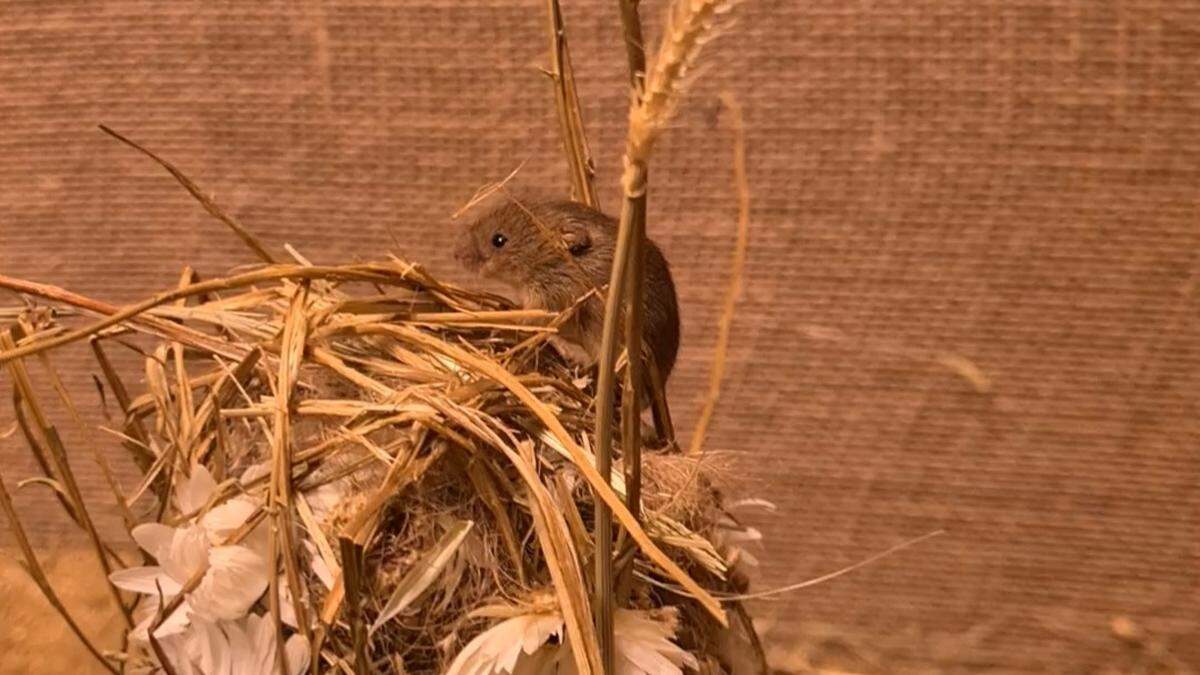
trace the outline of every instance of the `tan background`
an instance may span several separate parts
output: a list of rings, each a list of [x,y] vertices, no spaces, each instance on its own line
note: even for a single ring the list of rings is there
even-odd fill
[[[1183,659],[1200,666],[1200,350],[1196,283],[1200,258],[1200,5],[1192,0],[775,0],[745,3],[653,165],[650,230],[673,261],[685,311],[685,344],[671,391],[680,424],[689,429],[701,402],[737,213],[729,171],[730,136],[715,95],[731,89],[746,107],[753,216],[749,274],[735,324],[730,373],[709,446],[736,454],[737,494],[773,499],[780,511],[758,520],[766,536],[762,589],[818,575],[939,527],[947,534],[848,576],[759,608],[780,618],[780,637],[828,623],[903,662],[936,661],[945,667],[1091,673],[1122,653],[1106,629],[1112,616],[1129,615]],[[94,130],[103,121],[172,158],[269,243],[289,242],[319,262],[378,257],[389,247],[451,275],[449,214],[479,186],[526,162],[519,184],[558,192],[565,188],[548,81],[535,70],[545,59],[543,4],[535,0],[214,2],[4,0],[0,5],[0,270],[125,303],[173,282],[184,263],[210,275],[249,258],[242,247],[154,166]],[[565,8],[605,204],[614,208],[626,94],[615,1],[566,1]],[[67,531],[63,517],[29,488],[20,499],[30,527],[48,545]],[[78,349],[62,360],[79,400],[94,404],[90,366]],[[990,394],[925,355],[952,353],[975,364],[992,382]],[[34,469],[15,439],[0,441],[0,459],[9,485]],[[71,439],[94,504],[106,497],[76,434]],[[646,16],[656,26],[662,3],[646,1]]]

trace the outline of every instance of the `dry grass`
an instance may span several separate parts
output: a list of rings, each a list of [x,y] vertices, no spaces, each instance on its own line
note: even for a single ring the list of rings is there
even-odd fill
[[[145,354],[146,391],[118,396],[127,417],[119,433],[147,470],[142,482],[119,500],[140,519],[176,524],[198,515],[177,510],[171,497],[197,464],[225,479],[206,510],[243,495],[262,505],[256,518],[270,521],[272,559],[278,569],[263,604],[279,617],[280,594],[309,599],[296,609],[321,621],[299,623],[329,665],[350,661],[382,668],[387,655],[400,655],[408,672],[434,672],[487,622],[471,618],[471,610],[499,602],[519,604],[550,593],[561,610],[571,643],[592,647],[573,651],[581,672],[599,671],[586,566],[597,542],[581,524],[596,511],[595,493],[622,525],[617,549],[634,554],[618,563],[630,571],[628,598],[637,607],[685,605],[687,647],[708,655],[725,614],[715,596],[728,591],[724,558],[711,541],[721,512],[709,479],[680,481],[656,467],[683,459],[647,456],[649,508],[636,518],[626,506],[619,464],[611,488],[598,471],[587,441],[595,423],[595,391],[579,384],[582,376],[542,345],[552,316],[512,309],[498,298],[443,284],[415,265],[399,262],[316,268],[300,261],[200,283],[185,283],[130,308],[120,309],[52,287],[0,276],[0,285],[103,316],[89,325],[67,329],[45,311],[21,314],[7,346],[0,355],[20,385],[23,409],[41,411],[23,363],[35,356],[52,373],[51,350],[78,340],[91,339],[98,355],[135,340]],[[450,523],[474,523],[449,574],[438,577],[412,606],[416,617],[386,622],[374,633],[365,631],[420,562],[436,555]],[[332,570],[341,571],[349,554],[354,564],[327,593],[309,572],[313,561],[300,542],[309,541]],[[331,484],[349,495],[324,522],[314,516],[306,501]],[[46,478],[65,485],[74,482],[68,467],[49,464]],[[43,439],[53,439],[53,421],[33,414]],[[119,375],[103,367],[113,392],[127,390]],[[227,540],[235,544],[248,534],[246,526]],[[129,653],[123,658],[145,661],[150,655]]]

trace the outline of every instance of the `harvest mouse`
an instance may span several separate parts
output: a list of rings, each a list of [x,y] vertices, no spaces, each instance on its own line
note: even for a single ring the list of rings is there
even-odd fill
[[[602,289],[609,283],[618,226],[617,220],[582,204],[568,201],[509,201],[477,218],[465,231],[454,256],[465,268],[505,284],[519,294],[519,301],[525,308],[563,311],[573,306],[578,299],[594,289]],[[680,327],[676,292],[667,261],[656,244],[647,240],[645,255],[643,336],[665,383],[675,363],[680,339]],[[597,294],[585,301],[568,323],[561,327],[556,345],[567,358],[590,366],[597,361],[600,351],[604,310],[603,297]]]

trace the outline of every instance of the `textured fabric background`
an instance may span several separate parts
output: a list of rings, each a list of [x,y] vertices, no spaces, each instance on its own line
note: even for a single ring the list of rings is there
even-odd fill
[[[746,108],[753,217],[748,279],[735,322],[729,375],[709,446],[732,454],[735,495],[770,498],[780,510],[757,521],[766,534],[760,589],[814,577],[936,528],[948,533],[850,575],[761,606],[783,637],[827,623],[905,659],[1023,671],[1092,672],[1120,653],[1106,628],[1114,615],[1130,616],[1184,659],[1200,666],[1200,271],[1200,4],[1189,0],[749,0],[705,61],[706,70],[653,164],[649,229],[673,262],[685,312],[685,341],[671,393],[681,429],[694,423],[702,398],[734,233],[729,134],[716,94],[732,90]],[[94,130],[103,121],[172,159],[269,243],[290,243],[319,262],[369,259],[390,248],[451,276],[449,215],[479,186],[526,162],[519,185],[560,193],[566,186],[545,62],[544,8],[537,0],[302,1],[4,0],[0,3],[0,270],[124,303],[173,283],[185,263],[210,276],[249,258],[242,246],[154,165]],[[614,211],[627,94],[616,2],[563,0],[605,205]],[[28,525],[48,544],[68,531],[65,519],[34,487],[20,494]],[[77,348],[58,357],[80,402],[95,403],[90,361]],[[25,450],[12,438],[0,442],[0,461],[10,485],[34,470]],[[68,437],[97,508],[107,496],[76,432]],[[940,360],[973,363],[991,382],[986,394]],[[663,3],[647,0],[644,14],[657,27]],[[101,449],[116,459],[117,445],[100,434]],[[0,430],[10,425],[12,411],[0,405]]]

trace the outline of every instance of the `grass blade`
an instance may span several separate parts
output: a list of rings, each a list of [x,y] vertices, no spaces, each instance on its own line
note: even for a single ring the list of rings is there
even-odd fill
[[[369,629],[369,633],[373,634],[379,627],[399,614],[421,595],[432,584],[445,568],[459,548],[474,525],[472,520],[456,522],[423,557],[419,559],[397,584],[387,603]]]

